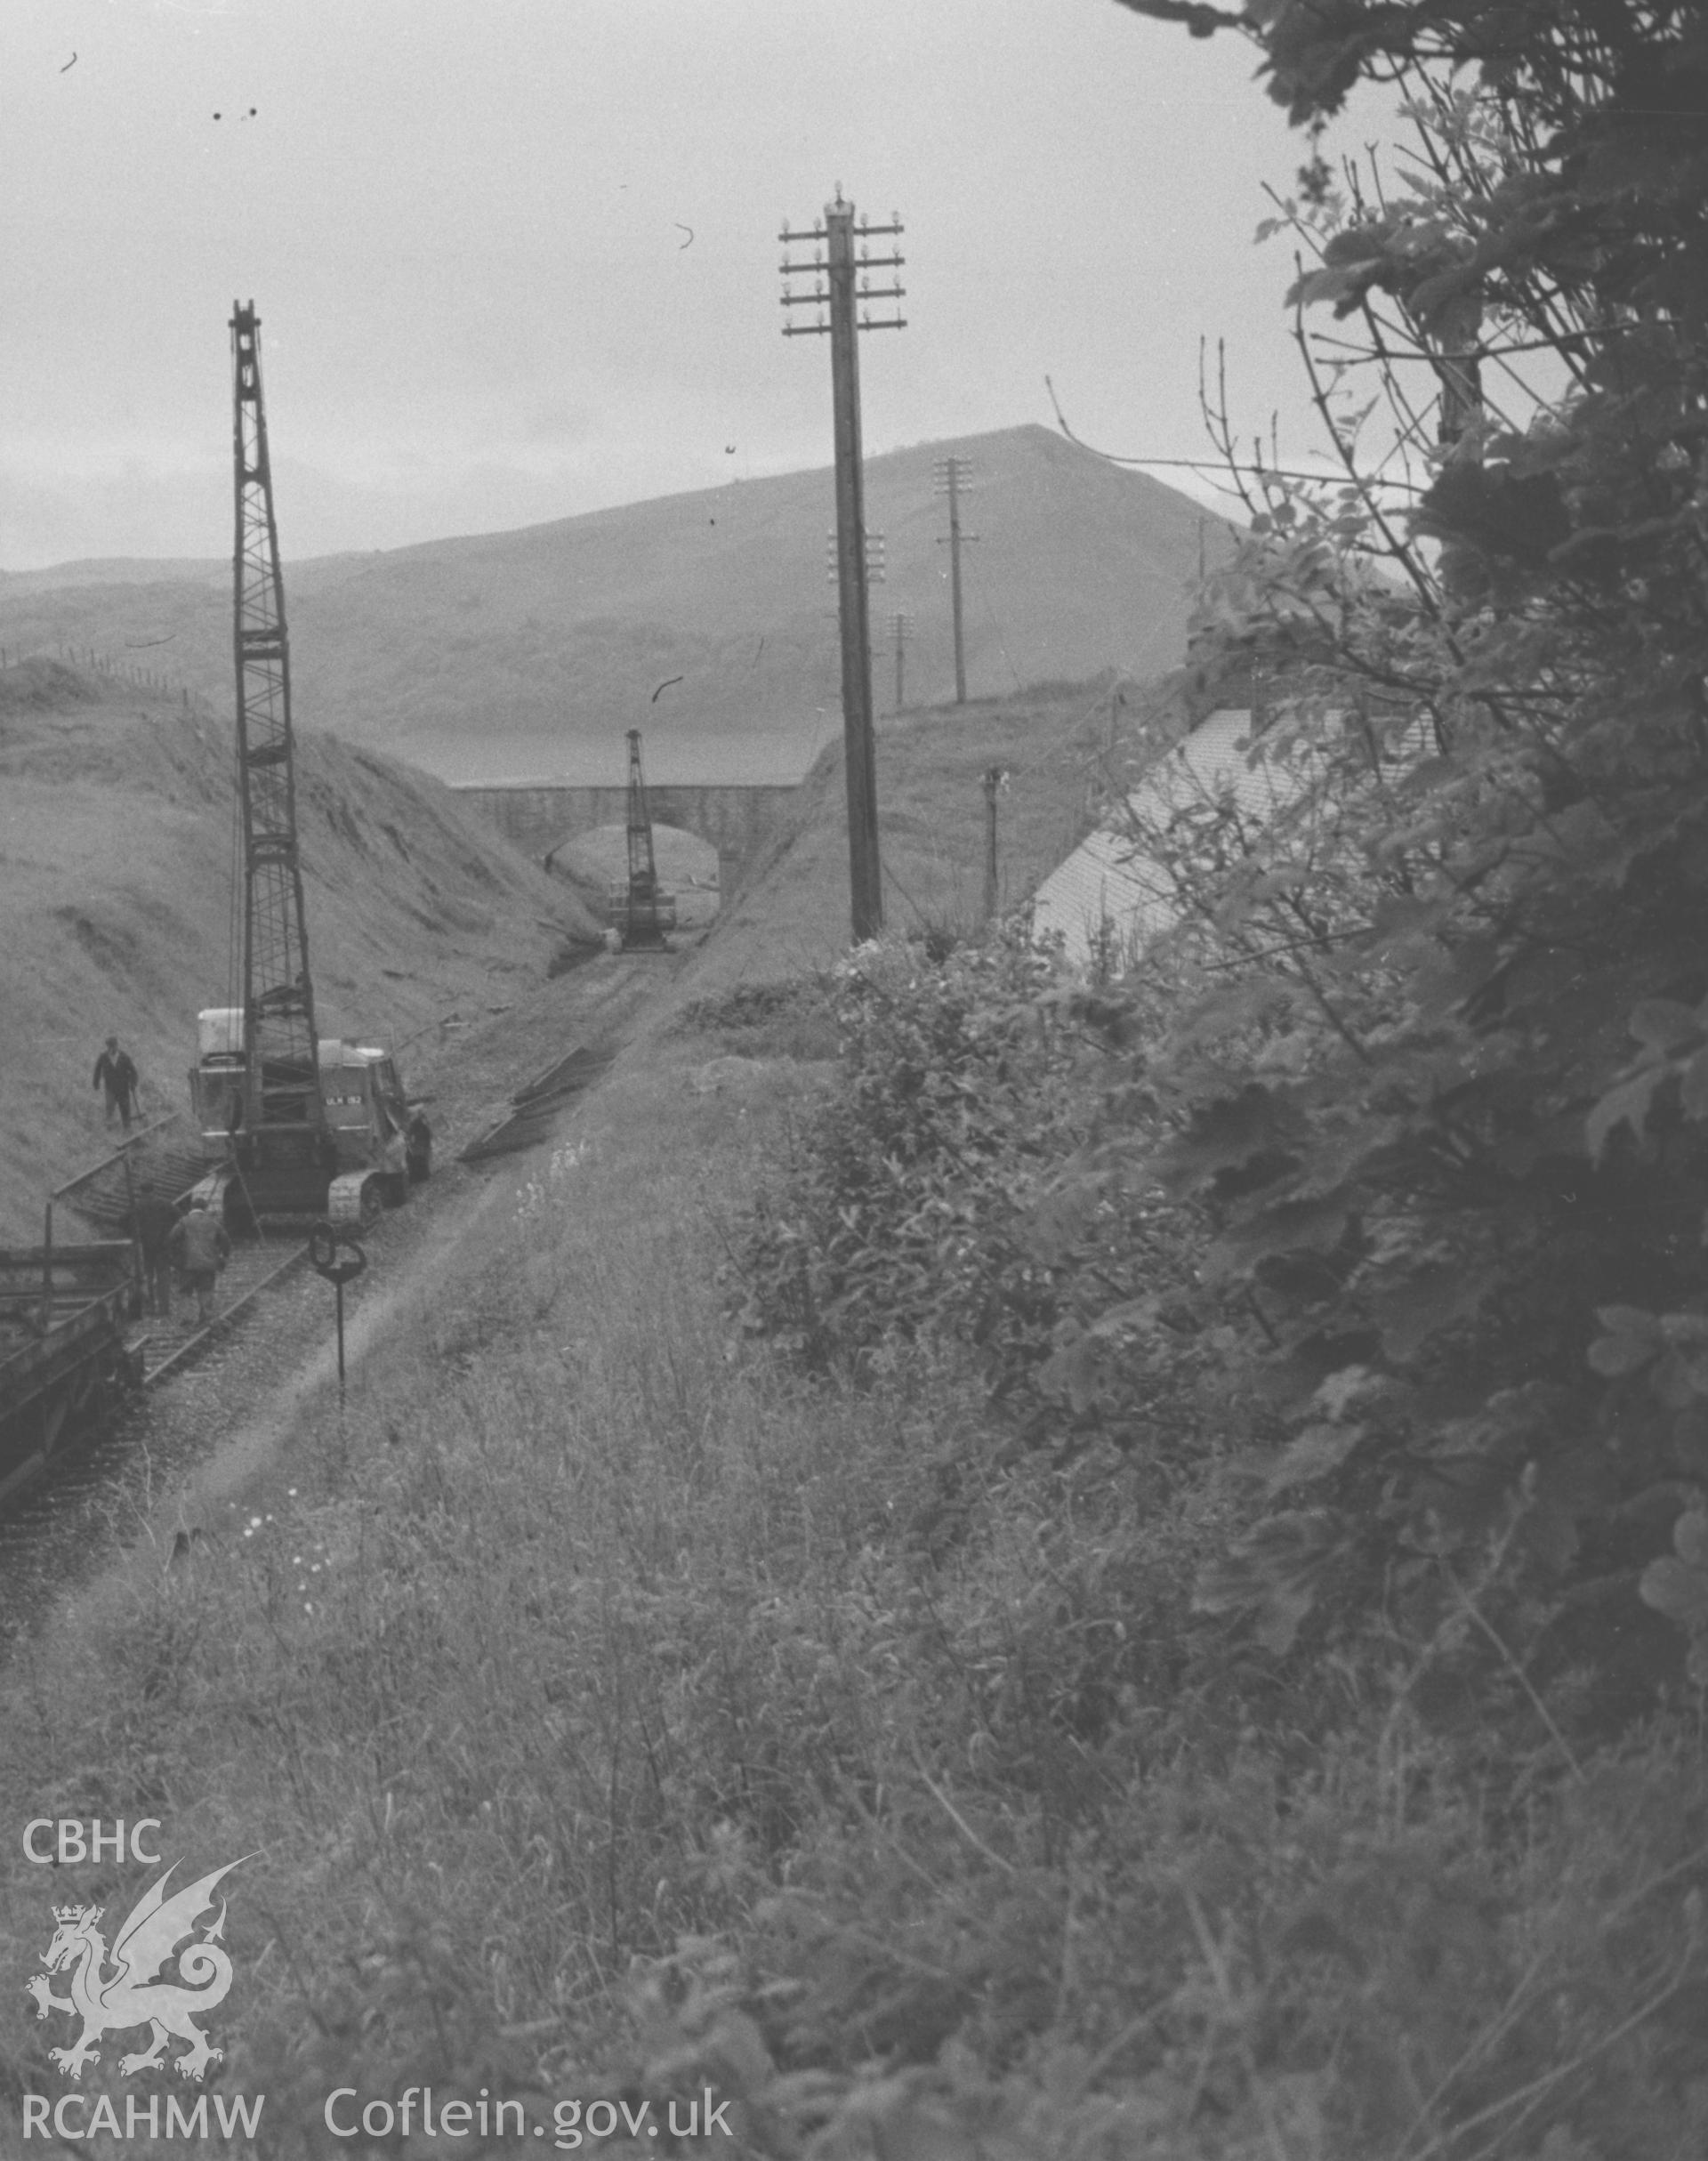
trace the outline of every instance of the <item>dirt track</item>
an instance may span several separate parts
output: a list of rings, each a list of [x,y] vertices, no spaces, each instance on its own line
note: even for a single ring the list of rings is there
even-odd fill
[[[302,1403],[335,1373],[333,1290],[306,1270],[265,1291],[227,1335],[149,1393],[109,1437],[0,1520],[0,1643],[39,1623],[57,1593],[91,1577],[118,1544],[155,1537],[167,1549],[180,1514],[190,1525],[263,1464]],[[347,1359],[354,1365],[398,1309],[432,1295],[471,1225],[491,1208],[510,1205],[537,1151],[467,1168],[455,1161],[458,1151],[497,1118],[515,1089],[577,1044],[624,1036],[684,967],[688,953],[658,957],[601,957],[535,990],[445,1049],[436,1062],[431,1110],[436,1134],[434,1176],[404,1210],[385,1218],[369,1245],[370,1268],[346,1293]]]

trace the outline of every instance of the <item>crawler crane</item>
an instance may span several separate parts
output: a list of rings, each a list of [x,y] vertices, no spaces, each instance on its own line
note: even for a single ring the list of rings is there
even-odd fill
[[[406,1133],[410,1114],[391,1055],[381,1049],[321,1037],[317,1031],[297,833],[287,635],[261,375],[259,323],[253,303],[234,303],[232,335],[235,481],[234,639],[241,868],[241,1004],[203,1010],[190,1093],[211,1168],[197,1190],[237,1229],[267,1219],[331,1218],[334,1222],[367,1222],[407,1193]]]
[[[676,927],[675,894],[660,890],[656,866],[650,816],[641,764],[640,730],[628,730],[629,767],[627,809],[627,885],[616,887],[611,895],[610,921],[620,931],[623,951],[666,951],[665,932]]]

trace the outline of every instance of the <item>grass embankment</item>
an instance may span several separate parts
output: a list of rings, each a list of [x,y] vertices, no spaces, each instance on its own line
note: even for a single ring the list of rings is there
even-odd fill
[[[799,2152],[813,2120],[835,2113],[845,2153],[994,2155],[1517,2156],[1494,2108],[1479,2145],[1437,2136],[1436,2101],[1602,2078],[1621,2122],[1613,2142],[1550,2145],[1548,2157],[1683,2152],[1661,2075],[1701,2023],[1699,1995],[1678,1989],[1699,1922],[1679,1901],[1701,1824],[1701,1761],[1680,1736],[1597,1771],[1522,1822],[1486,1822],[1400,1704],[1351,1705],[1336,1743],[1279,1754],[1171,1673],[1172,1617],[1217,1531],[1213,1480],[1156,1520],[1118,1462],[1055,1471],[1005,1450],[969,1373],[927,1360],[865,1386],[798,1386],[729,1335],[717,1281],[726,1229],[806,1114],[822,1068],[728,1068],[716,1093],[691,1085],[710,1049],[812,1045],[790,1015],[657,1044],[584,1106],[445,1300],[415,1313],[358,1373],[346,1415],[322,1406],[254,1498],[177,1559],[149,1550],[80,1615],[16,1655],[5,1687],[5,1816],[162,1817],[164,1851],[198,1868],[252,1852],[232,1889],[226,2087],[268,2092],[266,2154],[351,2152],[320,2120],[334,2086],[394,2099],[408,2085],[554,2095],[734,2093],[738,2151]],[[21,1993],[4,1998],[8,2120],[19,2089],[60,2090]],[[34,1951],[47,1931],[44,1880],[11,1839],[4,1865],[4,1937]],[[77,1897],[119,1897],[116,1871],[82,1868]]]
[[[817,1063],[727,1064],[731,1051],[810,1059],[826,1046],[810,987],[791,999],[749,989],[634,1046],[465,1254],[455,1284],[407,1317],[357,1373],[347,1413],[321,1404],[249,1504],[173,1558],[163,1542],[12,1659],[2,1697],[4,1816],[161,1817],[163,1851],[202,1869],[244,1853],[224,1932],[239,1977],[214,2027],[223,2088],[268,2094],[263,2156],[362,2153],[324,2126],[326,2093],[527,2094],[531,2122],[564,2097],[729,2095],[736,2136],[706,2150],[927,2161],[1132,2156],[1135,2161],[1646,2161],[1700,2153],[1708,2127],[1701,1876],[1708,1833],[1701,1732],[1664,1724],[1599,1760],[1568,1759],[1538,1724],[1533,1754],[1494,1767],[1425,1719],[1378,1646],[1277,1697],[1254,1649],[1193,1653],[1190,1585],[1224,1541],[1239,1469],[1212,1431],[1171,1475],[1099,1445],[1058,1457],[1019,1446],[956,1349],[915,1344],[812,1383],[731,1331],[723,1285],[742,1209],[787,1164],[833,1076]],[[12,1835],[0,1867],[0,1924],[20,1980],[48,1933],[47,1894]],[[0,1992],[7,2125],[22,2091],[61,2090],[28,2004]],[[108,1904],[136,1890],[136,1871],[82,1867],[73,1892]],[[91,2090],[165,2091],[165,2073],[117,2081],[111,2043]],[[480,2141],[423,2139],[374,2152],[470,2154]]]
[[[141,1115],[151,1121],[182,1105],[200,1008],[233,999],[234,794],[230,721],[86,670],[36,659],[0,670],[0,1005],[8,1048],[0,1063],[0,1238],[15,1244],[40,1238],[45,1193],[113,1148],[91,1075],[101,1040],[117,1032],[140,1068]],[[296,802],[318,1020],[323,1032],[391,1044],[413,1088],[428,1088],[454,1030],[526,994],[556,948],[598,938],[598,924],[568,885],[546,877],[437,781],[312,730],[297,737]]]

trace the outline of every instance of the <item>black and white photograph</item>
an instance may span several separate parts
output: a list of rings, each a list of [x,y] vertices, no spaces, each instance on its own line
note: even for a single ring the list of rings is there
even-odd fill
[[[0,2161],[1708,2161],[1708,0],[8,0],[0,13]]]

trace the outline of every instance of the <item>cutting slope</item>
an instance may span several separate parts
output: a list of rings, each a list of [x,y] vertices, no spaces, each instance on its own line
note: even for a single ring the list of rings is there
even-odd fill
[[[298,564],[286,572],[299,711],[306,721],[404,755],[453,780],[621,779],[624,729],[645,729],[649,773],[657,779],[795,779],[838,724],[841,675],[826,545],[834,514],[829,469],[641,503],[514,532]],[[869,458],[866,468],[867,528],[884,537],[885,578],[871,593],[878,705],[894,703],[893,616],[914,617],[905,658],[907,706],[947,702],[954,689],[946,504],[933,494],[933,464],[949,452],[971,463],[973,483],[963,512],[967,673],[973,696],[1003,695],[1036,681],[1086,679],[1108,666],[1148,677],[1179,664],[1201,547],[1213,561],[1227,542],[1216,519],[1160,482],[1115,467],[1042,428],[1032,426]],[[222,566],[175,564],[171,580],[135,583],[146,565],[79,566],[0,581],[0,641],[28,649],[95,646],[222,699],[230,669],[229,598]]]
[[[36,660],[0,673],[0,1005],[6,1022],[0,1070],[0,1239],[38,1237],[44,1194],[109,1146],[91,1076],[101,1038],[117,1032],[141,1069],[145,1116],[182,1103],[198,1008],[230,997],[233,874],[233,758],[229,730],[204,709],[164,710],[70,668]],[[321,735],[299,738],[298,813],[318,1016],[323,1030],[403,1044],[406,1075],[420,1085],[447,1016],[485,1014],[539,975],[566,934],[592,936],[595,928],[563,884],[548,881],[432,779]]]

